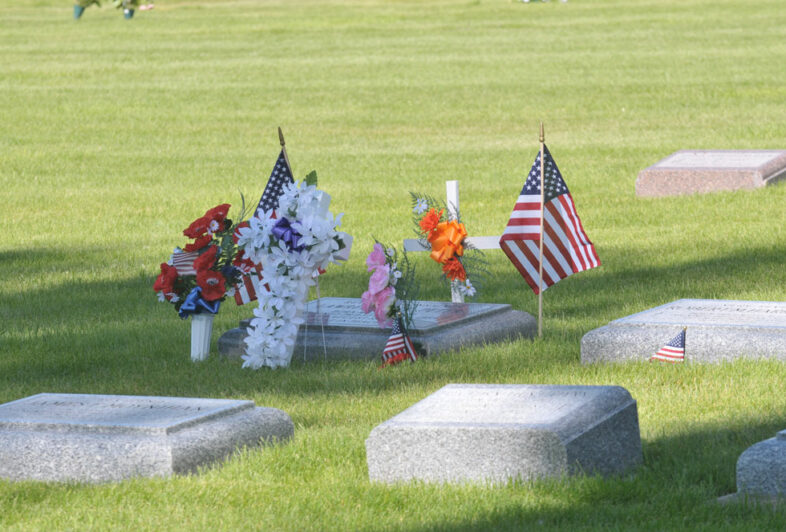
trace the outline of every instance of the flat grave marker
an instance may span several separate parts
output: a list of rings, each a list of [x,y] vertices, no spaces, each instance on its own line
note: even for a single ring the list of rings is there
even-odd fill
[[[720,191],[730,191],[742,189],[753,189],[765,186],[786,178],[786,150],[682,150],[674,153],[640,172],[636,181],[636,195],[646,197],[659,197]]]
[[[415,312],[413,326],[409,328],[410,337],[418,350],[427,355],[437,354],[456,349],[462,346],[484,344],[522,336],[530,338],[535,335],[536,325],[534,318],[526,312],[513,310],[510,305],[503,304],[420,301]],[[390,329],[380,328],[373,314],[366,314],[362,311],[360,299],[327,297],[308,302],[306,313],[306,326],[300,326],[293,358],[302,360],[305,346],[306,360],[318,360],[324,357],[322,326],[324,330],[327,357],[331,359],[345,358],[358,359],[371,359],[379,357],[390,335]],[[250,320],[243,320],[238,328],[230,330],[219,339],[219,351],[226,356],[237,357],[244,353],[246,331]]]
[[[199,467],[221,460],[238,448],[285,441],[293,436],[294,426],[286,412],[272,408],[255,407],[252,401],[218,399],[109,395],[42,393],[0,405],[0,477],[12,480],[69,481],[92,483],[118,481],[134,477],[168,476],[196,472]]]
[[[366,441],[367,458],[370,480],[388,483],[412,481],[504,483],[512,479],[524,480],[586,473],[615,474],[639,464],[642,459],[636,402],[624,388],[613,386],[505,385],[494,384],[450,384],[373,429]]]
[[[613,321],[607,325],[588,332],[581,340],[581,363],[637,361],[646,361],[683,327],[686,327],[685,362],[713,363],[741,358],[786,360],[786,302],[718,300],[698,299],[682,299]]]

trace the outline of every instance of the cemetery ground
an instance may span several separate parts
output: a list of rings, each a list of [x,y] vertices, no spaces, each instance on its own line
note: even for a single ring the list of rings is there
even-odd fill
[[[0,481],[0,528],[7,530],[118,529],[412,530],[431,529],[782,530],[786,514],[767,507],[713,504],[715,498],[735,491],[735,462],[744,449],[786,428],[786,368],[782,363],[745,361],[712,365],[634,363],[582,366],[578,360],[582,334],[618,318],[681,298],[786,301],[786,184],[746,191],[656,199],[634,197],[637,172],[679,149],[783,149],[786,143],[785,13],[778,0],[745,3],[729,0],[634,2],[607,0],[531,3],[492,1],[385,2],[374,0],[338,2],[163,1],[128,22],[109,5],[91,8],[75,23],[68,0],[18,0],[0,5],[0,177],[4,230],[0,249],[0,403],[42,392],[124,394],[243,399],[288,412],[295,424],[295,437],[287,445],[242,452],[198,475],[94,485]],[[322,296],[360,297],[368,280],[363,260],[375,238],[394,244],[411,235],[409,190],[442,196],[446,179],[460,179],[462,215],[472,236],[500,234],[537,150],[538,120],[604,265],[564,280],[545,291],[544,337],[470,349],[384,370],[372,362],[294,363],[289,369],[250,371],[217,356],[216,339],[252,312],[227,300],[215,320],[212,358],[197,365],[189,360],[189,325],[156,299],[151,287],[161,261],[186,240],[179,233],[193,218],[220,202],[256,201],[278,152],[275,126],[283,126],[296,178],[315,168],[355,243],[349,263],[330,269],[321,282]],[[584,477],[500,486],[407,484],[393,487],[368,482],[364,442],[372,428],[448,383],[594,384],[623,386],[637,399],[644,465],[619,478]],[[479,302],[505,303],[536,315],[537,300],[500,251],[489,251],[492,276],[480,289]],[[424,299],[448,300],[449,289],[435,282],[437,265],[415,256]]]

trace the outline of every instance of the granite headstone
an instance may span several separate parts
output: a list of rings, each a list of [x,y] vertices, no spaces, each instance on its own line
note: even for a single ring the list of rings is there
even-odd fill
[[[256,407],[252,401],[216,399],[137,396],[42,393],[0,405],[0,477],[13,480],[70,481],[91,483],[117,481],[135,477],[166,477],[175,474],[194,473],[200,467],[223,459],[240,447],[251,447],[266,443],[284,442],[293,436],[294,426],[289,416],[279,409]]]
[[[641,462],[642,456],[636,402],[624,388],[613,386],[450,384],[373,429],[366,441],[369,476],[372,481],[391,483],[406,481],[504,483],[512,479],[526,480],[584,473],[605,475],[619,473]]]
[[[786,150],[680,150],[640,172],[636,181],[636,196],[659,197],[709,192],[759,188],[786,178]]]
[[[736,474],[737,492],[717,499],[722,503],[728,503],[749,501],[756,503],[786,503],[786,429],[777,433],[775,437],[757,443],[750,447],[741,454],[736,464]]]
[[[686,326],[685,362],[714,363],[742,358],[786,360],[786,302],[682,299],[613,321],[607,325],[588,332],[581,340],[581,363],[637,361],[645,361]]]
[[[422,354],[431,355],[457,349],[462,346],[466,346],[491,343],[519,337],[534,337],[536,330],[536,320],[528,313],[514,310],[507,304],[473,303],[460,303],[419,301],[409,333],[417,350]],[[380,328],[373,315],[363,313],[360,299],[327,297],[307,303],[306,324],[300,326],[293,358],[303,360],[304,354],[307,360],[321,359],[325,354],[329,358],[371,359],[379,357],[390,335],[390,329]],[[237,357],[244,353],[246,332],[250,320],[243,320],[238,328],[228,331],[219,340],[219,351],[226,356]]]

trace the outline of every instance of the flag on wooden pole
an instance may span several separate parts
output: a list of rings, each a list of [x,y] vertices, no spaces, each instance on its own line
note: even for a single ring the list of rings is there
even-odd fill
[[[592,243],[585,233],[568,188],[545,144],[543,154],[544,183],[542,205],[540,177],[541,153],[537,156],[515,205],[507,226],[500,240],[500,246],[536,295],[541,292],[539,271],[541,267],[540,255],[541,227],[541,204],[542,209],[543,241],[542,285],[544,290],[567,276],[599,266],[600,261]]]
[[[383,350],[382,357],[382,367],[393,365],[406,360],[410,360],[414,362],[418,357],[411,340],[405,328],[401,322],[401,318],[399,317],[394,320],[392,332]]]
[[[683,328],[683,330],[660,349],[649,360],[650,362],[655,361],[674,363],[679,363],[684,362],[685,350],[686,328]]]

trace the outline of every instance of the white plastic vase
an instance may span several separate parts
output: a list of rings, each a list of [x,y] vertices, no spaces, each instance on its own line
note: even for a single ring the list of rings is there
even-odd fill
[[[214,314],[208,313],[200,313],[191,315],[191,358],[193,362],[206,360],[209,354]]]

